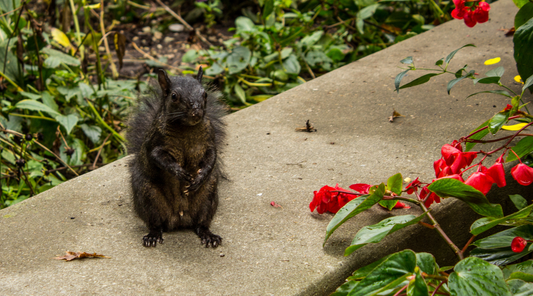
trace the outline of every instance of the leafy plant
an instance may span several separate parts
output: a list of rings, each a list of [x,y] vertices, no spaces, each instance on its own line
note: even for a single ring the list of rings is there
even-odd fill
[[[146,84],[129,80],[117,81],[107,78],[103,71],[108,65],[115,69],[108,50],[105,54],[100,53],[97,39],[106,34],[101,25],[103,21],[103,4],[88,5],[83,1],[64,2],[64,6],[74,8],[75,32],[65,32],[53,27],[50,33],[44,32],[37,21],[37,14],[28,8],[26,2],[15,1],[15,6],[7,5],[8,1],[0,5],[0,52],[2,84],[2,96],[0,116],[0,138],[1,146],[0,181],[2,188],[0,199],[0,208],[16,203],[45,190],[83,172],[124,156],[126,152],[123,137],[120,133],[124,126],[122,122],[126,116],[137,90],[145,90]],[[84,11],[86,24],[90,31],[86,34],[81,32],[77,23],[77,13]],[[90,11],[100,10],[99,19],[90,15]],[[98,32],[92,28],[94,24],[101,28]],[[101,61],[104,57],[108,58],[104,65]],[[93,65],[86,65],[89,60],[93,61]],[[115,43],[117,50],[121,47],[119,43]]]
[[[222,48],[203,50],[191,50],[183,56],[183,62],[208,64],[206,75],[219,77],[223,91],[230,104],[238,106],[258,102],[305,82],[305,78],[314,78],[318,75],[338,68],[350,62],[429,29],[433,26],[425,24],[426,18],[421,15],[422,11],[438,11],[438,22],[448,19],[438,4],[419,1],[392,3],[379,3],[375,1],[324,1],[320,3],[316,1],[298,3],[290,0],[265,0],[259,2],[261,10],[254,14],[251,10],[244,10],[245,16],[238,17],[235,22],[235,33],[231,39],[225,41]]]
[[[533,75],[526,80],[519,94],[501,83],[504,67],[498,67],[487,72],[484,77],[476,78],[474,70],[468,71],[467,66],[455,71],[449,71],[450,62],[459,50],[474,45],[468,44],[450,53],[447,57],[436,62],[437,69],[417,68],[410,56],[400,62],[409,66],[406,70],[398,74],[395,80],[396,91],[425,83],[438,75],[451,74],[455,77],[447,85],[447,93],[461,80],[472,79],[474,84],[493,84],[503,89],[477,92],[468,97],[485,93],[497,94],[510,99],[510,104],[459,141],[444,145],[441,150],[442,158],[434,162],[435,179],[428,183],[423,183],[417,178],[403,188],[401,174],[392,175],[385,183],[372,186],[368,184],[354,184],[349,187],[357,192],[326,186],[316,193],[310,205],[312,211],[316,206],[320,212],[341,207],[326,229],[325,243],[335,230],[348,220],[378,203],[391,209],[398,201],[414,203],[424,212],[421,216],[405,215],[388,218],[376,224],[364,227],[357,232],[351,244],[345,251],[346,256],[368,244],[378,243],[388,235],[417,223],[437,231],[458,257],[459,262],[453,267],[439,268],[432,255],[406,250],[392,254],[356,271],[333,295],[427,295],[431,294],[458,295],[498,295],[533,294],[533,271],[530,267],[533,261],[512,265],[507,265],[533,252],[533,226],[533,207],[520,194],[510,196],[518,211],[504,217],[500,204],[491,204],[485,196],[495,183],[498,187],[506,186],[503,162],[520,161],[510,172],[518,183],[525,186],[533,183],[533,169],[519,160],[533,152],[532,135],[524,131],[533,124],[533,117],[522,102],[526,89],[533,85]],[[472,224],[470,229],[471,239],[461,248],[454,243],[439,225],[430,210],[433,203],[439,203],[442,198],[455,198],[464,202],[476,213],[483,216]],[[501,146],[491,151],[471,151],[477,143],[502,142]],[[432,71],[403,85],[400,84],[407,72],[417,70]],[[511,227],[484,238],[475,240],[478,236],[497,226]],[[500,155],[494,164],[488,168],[483,165],[487,157],[495,154]],[[502,131],[511,133],[501,137],[483,140],[490,133],[494,135]],[[403,193],[416,195],[414,199],[403,197]],[[466,178],[466,171],[476,169]],[[479,162],[472,163],[479,156],[483,156]],[[498,59],[493,59],[488,63],[497,63]],[[522,138],[514,145],[512,140]],[[498,266],[505,267],[505,274]],[[470,246],[476,247],[468,253]]]

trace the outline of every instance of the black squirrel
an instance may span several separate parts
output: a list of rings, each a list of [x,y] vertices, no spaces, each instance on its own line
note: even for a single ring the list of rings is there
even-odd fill
[[[129,153],[134,153],[130,166],[134,208],[139,217],[144,221],[149,229],[149,233],[143,237],[143,246],[154,247],[159,243],[163,243],[162,232],[182,228],[193,228],[204,244],[214,248],[221,244],[223,238],[210,232],[209,227],[218,206],[218,180],[221,175],[220,164],[216,157],[225,136],[225,125],[221,118],[225,113],[223,108],[213,93],[203,87],[201,83],[203,72],[201,67],[196,78],[188,77],[169,77],[163,69],[158,70],[158,79],[160,90],[156,89],[149,95],[142,97],[137,109],[130,121],[127,136]]]

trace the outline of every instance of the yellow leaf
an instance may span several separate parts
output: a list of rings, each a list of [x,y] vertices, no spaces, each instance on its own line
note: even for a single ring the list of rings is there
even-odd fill
[[[521,79],[521,77],[522,76],[518,75],[514,77],[514,80],[519,83],[524,84],[524,83]]]
[[[495,57],[497,58],[490,59],[485,61],[484,64],[487,65],[491,65],[499,63],[501,60],[501,58],[499,57]]]
[[[517,124],[508,126],[502,126],[502,129],[512,131],[517,131],[521,129],[528,124],[526,123],[521,123]]]
[[[99,9],[100,7],[100,3],[96,3],[98,4],[88,5],[84,6],[84,9]]]
[[[53,40],[57,42],[66,48],[71,48],[72,46],[67,36],[60,30],[56,28],[52,28],[51,33]]]

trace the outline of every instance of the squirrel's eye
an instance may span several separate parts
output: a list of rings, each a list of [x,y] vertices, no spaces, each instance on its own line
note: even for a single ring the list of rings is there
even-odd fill
[[[177,94],[175,93],[173,93],[172,92],[171,97],[173,101],[177,100]]]

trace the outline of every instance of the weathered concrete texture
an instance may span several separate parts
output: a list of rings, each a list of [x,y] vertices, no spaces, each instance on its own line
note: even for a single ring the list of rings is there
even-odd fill
[[[332,291],[354,270],[387,254],[407,247],[436,252],[439,262],[449,262],[453,255],[436,234],[417,226],[409,228],[376,246],[366,246],[347,258],[342,255],[357,230],[391,215],[411,213],[416,210],[400,210],[390,213],[376,206],[339,229],[323,248],[325,228],[332,216],[310,213],[308,206],[314,190],[337,183],[344,187],[360,182],[376,184],[399,172],[408,177],[430,181],[433,177],[432,163],[439,158],[440,146],[466,134],[506,105],[507,101],[501,97],[490,95],[464,99],[469,94],[486,88],[463,81],[453,89],[450,97],[446,93],[446,83],[451,77],[440,77],[423,86],[394,93],[394,76],[401,71],[399,60],[412,55],[417,66],[433,67],[434,62],[463,45],[473,42],[478,48],[465,48],[456,55],[451,67],[455,69],[467,64],[482,74],[496,66],[483,66],[485,59],[500,56],[507,72],[502,81],[509,85],[516,74],[512,53],[512,39],[505,37],[502,28],[511,28],[517,10],[510,0],[504,0],[492,5],[490,22],[469,29],[460,21],[453,21],[328,74],[252,107],[227,116],[229,134],[227,147],[222,155],[230,181],[222,182],[220,207],[211,230],[225,238],[219,249],[205,249],[191,230],[164,234],[165,244],[152,248],[142,248],[141,238],[148,230],[133,213],[125,158],[61,185],[38,196],[0,212],[0,294],[71,295],[102,294],[251,295],[321,295]],[[461,203],[448,200],[435,210],[445,229],[463,232],[451,235],[462,245],[469,237],[467,229],[476,216]],[[66,262],[51,259],[68,251],[98,252],[112,258]],[[304,125],[307,118],[319,131],[315,133],[296,132],[295,128]],[[502,200],[507,192],[516,193],[515,188],[491,194],[493,199]],[[404,115],[393,123],[387,122],[394,109]],[[271,200],[284,208],[270,207]],[[405,78],[406,82],[418,76],[416,73]]]

